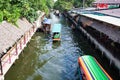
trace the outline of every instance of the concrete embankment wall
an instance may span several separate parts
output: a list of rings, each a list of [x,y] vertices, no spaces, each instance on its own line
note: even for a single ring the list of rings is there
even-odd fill
[[[103,55],[104,54],[110,61],[110,65],[111,63],[115,64],[116,68],[117,66],[120,71],[120,60],[113,55],[113,52],[112,54],[110,50],[109,50],[104,46],[95,38],[92,36],[91,35],[89,32],[87,32],[83,25],[82,25],[76,21],[76,19],[68,13],[64,13],[63,15],[70,20],[73,25],[77,28],[86,36],[89,41],[90,39],[90,43],[91,42],[95,45],[96,49],[99,49]],[[80,15],[80,17],[81,17],[81,16]],[[82,23],[82,22],[81,21],[81,23]]]

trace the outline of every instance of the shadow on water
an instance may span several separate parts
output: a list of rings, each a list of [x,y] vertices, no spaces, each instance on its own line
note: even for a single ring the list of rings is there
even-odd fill
[[[108,67],[107,60],[103,61],[103,59],[106,59],[93,48],[90,45],[86,39],[78,30],[72,30],[69,26],[65,19],[62,16],[60,19],[51,14],[52,25],[55,23],[61,23],[62,25],[61,41],[53,43],[50,35],[48,35],[38,32],[32,37],[32,39],[28,45],[24,50],[17,61],[15,63],[8,72],[5,77],[5,80],[76,80],[78,79],[77,68],[78,65],[77,60],[79,56],[79,55],[88,54],[92,55],[93,56],[98,59],[100,63],[101,63],[105,62],[106,66],[104,64],[105,69],[112,69],[114,68]],[[108,72],[112,72],[113,71],[107,70]],[[82,52],[83,50],[83,54]],[[115,80],[117,80],[116,78]]]
[[[61,46],[61,41],[57,41],[52,43],[52,48],[55,49],[60,46]]]

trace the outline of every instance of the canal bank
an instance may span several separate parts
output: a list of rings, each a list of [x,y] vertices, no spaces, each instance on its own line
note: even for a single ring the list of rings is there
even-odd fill
[[[78,65],[77,60],[79,56],[80,55],[84,55],[86,54],[94,56],[102,66],[110,75],[114,80],[119,80],[118,71],[115,67],[114,64],[109,65],[109,60],[103,55],[92,46],[90,44],[85,37],[83,37],[82,33],[78,30],[76,29],[74,30],[69,27],[69,21],[67,22],[65,18],[58,18],[53,15],[52,16],[52,24],[57,23],[61,23],[62,25],[61,43],[52,43],[51,37],[50,35],[46,35],[42,33],[38,32],[35,33],[27,47],[24,50],[20,56],[20,59],[17,60],[15,64],[14,64],[6,75],[5,78],[5,80],[77,80],[79,76],[77,72],[77,67]]]
[[[119,27],[117,26],[113,26],[116,27],[117,27],[117,29],[111,28],[112,27],[105,25],[108,24],[104,22],[99,23],[99,20],[98,23],[96,19],[95,22],[93,18],[93,20],[91,19],[90,21],[88,17],[82,18],[85,17],[81,15],[84,14],[88,14],[88,15],[90,14],[91,16],[91,13],[84,13],[80,12],[82,13],[78,12],[80,13],[74,12],[76,13],[72,12],[74,13],[65,13],[64,16],[68,18],[70,21],[72,26],[74,25],[75,27],[73,28],[76,28],[80,30],[83,34],[90,42],[91,43],[93,43],[95,47],[95,49],[99,49],[100,50],[102,55],[104,54],[109,60],[110,65],[112,62],[118,69],[119,70],[120,70],[120,66],[119,62],[120,64],[119,51],[120,53],[119,46],[120,46],[119,43],[119,37],[117,37],[117,35],[119,36],[119,29],[118,31]],[[109,35],[114,36],[115,36],[113,39],[115,40],[114,38],[116,38],[118,42],[116,42],[110,39]],[[92,25],[95,23],[96,25],[93,26],[95,27],[94,29]],[[100,31],[99,31],[95,28],[99,28]],[[106,31],[107,33],[105,36]],[[101,14],[102,16],[104,15],[102,14]],[[99,25],[100,23],[102,25]],[[112,29],[109,29],[110,28]],[[102,33],[103,32],[105,33]]]
[[[36,25],[38,22],[37,20],[35,24],[30,23],[26,18],[21,18],[23,19],[18,19],[16,23],[17,26],[16,26],[12,24],[7,22],[8,21],[3,21],[0,25],[0,31],[1,29],[0,36],[1,40],[0,41],[0,80],[4,80],[4,77],[5,75],[11,67],[15,62],[18,58],[19,60],[19,56],[24,49],[27,45],[28,43],[31,39],[31,38],[39,27],[40,26],[36,26]],[[41,19],[43,15],[44,17],[44,13],[40,12],[42,13],[38,16],[41,16],[37,19],[43,20]],[[40,23],[39,25],[41,25]]]

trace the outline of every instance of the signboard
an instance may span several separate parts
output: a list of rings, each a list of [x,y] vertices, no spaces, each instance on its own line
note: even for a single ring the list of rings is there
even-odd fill
[[[107,9],[108,8],[108,4],[107,4],[101,3],[103,4],[97,4],[97,8],[100,9]]]
[[[118,5],[110,5],[102,3],[98,4],[97,5],[97,9],[106,9],[119,8],[120,6]]]

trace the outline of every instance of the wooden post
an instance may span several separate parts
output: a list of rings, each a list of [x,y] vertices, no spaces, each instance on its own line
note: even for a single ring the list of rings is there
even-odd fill
[[[26,38],[26,41],[28,41],[28,30],[25,34]]]
[[[26,44],[26,33],[24,36],[24,44]]]
[[[16,43],[16,55],[18,55],[18,53],[17,42]]]
[[[0,65],[1,75],[3,75],[3,71],[2,66],[1,57],[0,60]]]
[[[9,57],[9,63],[11,63],[11,61],[10,52],[8,53]]]
[[[35,26],[33,26],[33,33],[35,30]]]
[[[29,31],[29,36],[31,36],[31,28]]]
[[[20,49],[22,49],[22,42],[21,44],[22,37],[20,40]]]

